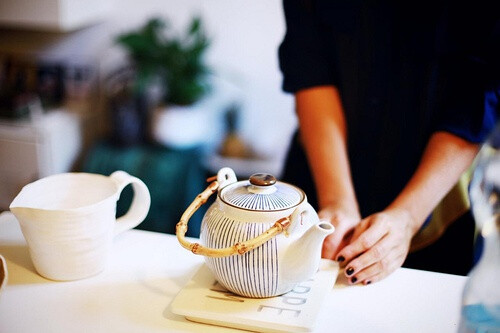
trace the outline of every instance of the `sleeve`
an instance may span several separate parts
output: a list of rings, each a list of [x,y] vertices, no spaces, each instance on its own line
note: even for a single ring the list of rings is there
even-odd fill
[[[320,85],[336,85],[338,80],[331,52],[328,52],[328,46],[324,44],[324,31],[314,13],[313,1],[299,0],[284,0],[283,5],[287,30],[284,38],[279,48],[279,58],[280,66],[283,76],[283,83],[282,87],[284,91],[293,93],[301,89],[307,88]]]
[[[500,24],[498,11],[488,10],[487,6],[477,6],[478,10],[470,12],[457,10],[449,14],[441,50],[438,67],[442,77],[440,88],[440,96],[438,106],[440,110],[440,118],[437,123],[436,130],[446,131],[456,135],[470,142],[477,143],[483,142],[499,120],[500,110],[499,96],[500,92],[500,69],[499,65],[500,53],[500,34],[499,30]]]

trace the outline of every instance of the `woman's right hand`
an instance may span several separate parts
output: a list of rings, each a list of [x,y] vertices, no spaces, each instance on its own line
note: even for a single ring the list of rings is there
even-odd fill
[[[330,222],[335,228],[335,230],[332,234],[325,238],[322,249],[322,257],[325,258],[334,260],[339,252],[349,243],[355,227],[357,226],[361,219],[360,215],[357,209],[346,209],[348,208],[331,205],[320,210],[318,214],[321,220]]]

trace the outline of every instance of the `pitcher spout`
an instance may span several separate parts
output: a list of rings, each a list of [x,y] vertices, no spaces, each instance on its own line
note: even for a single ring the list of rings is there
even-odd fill
[[[320,222],[312,226],[299,238],[292,243],[285,254],[283,265],[282,265],[286,270],[283,275],[283,279],[288,283],[295,284],[299,283],[308,279],[317,271],[321,257],[321,251],[323,242],[326,237],[334,232],[334,226],[328,222],[324,221],[320,221]]]
[[[30,219],[34,219],[42,210],[30,206],[29,203],[25,202],[24,198],[20,193],[13,201],[10,205],[9,209],[16,217],[18,221],[22,221]]]

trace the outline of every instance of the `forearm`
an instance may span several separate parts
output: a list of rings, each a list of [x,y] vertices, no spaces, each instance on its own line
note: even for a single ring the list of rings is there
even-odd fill
[[[300,131],[302,139],[316,186],[320,209],[330,205],[337,206],[347,206],[351,209],[358,210],[351,178],[347,152],[346,133],[346,125],[340,98],[337,89],[332,86],[322,86],[302,90],[296,93],[296,104],[300,125]]]
[[[470,143],[456,136],[446,132],[437,132],[432,135],[422,157],[421,161],[414,174],[403,190],[391,204],[387,209],[401,209],[407,211],[410,215],[412,219],[412,233],[415,234],[420,228],[427,217],[441,200],[449,191],[457,181],[462,173],[469,167],[478,151],[478,145]]]

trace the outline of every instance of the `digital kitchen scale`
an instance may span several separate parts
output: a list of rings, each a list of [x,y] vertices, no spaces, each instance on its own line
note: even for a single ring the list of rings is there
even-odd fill
[[[339,268],[338,263],[330,260],[322,259],[320,263],[320,268],[312,278],[299,284],[291,291],[281,296],[259,299],[246,298],[229,292],[217,282],[207,266],[203,265],[188,283],[181,290],[170,305],[170,310],[175,314],[183,316],[192,321],[215,325],[261,332],[309,332],[313,330],[326,295],[331,292],[335,283]]]

